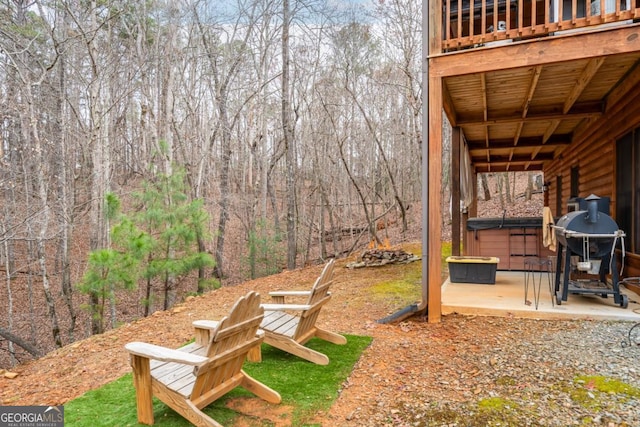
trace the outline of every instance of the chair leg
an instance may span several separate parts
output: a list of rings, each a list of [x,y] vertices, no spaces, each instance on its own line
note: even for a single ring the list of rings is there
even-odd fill
[[[316,333],[315,335],[319,338],[334,344],[343,345],[347,343],[347,341],[345,337],[339,334],[329,331],[316,327]]]
[[[316,364],[323,365],[329,365],[329,360],[327,356],[302,345],[291,338],[285,337],[275,334],[271,334],[267,333],[264,342],[274,347],[302,358]]]
[[[262,360],[261,352],[261,348],[259,344],[257,345],[251,349],[249,351],[247,355],[247,360],[251,362],[261,362]]]
[[[142,424],[153,425],[154,421],[152,397],[152,384],[150,370],[150,359],[132,354],[131,359],[131,364],[133,371],[133,379],[136,392],[136,402],[138,421]]]
[[[186,402],[186,410],[182,411],[177,411],[195,426],[200,427],[225,427],[220,424],[208,416],[198,408],[191,402],[187,400]]]
[[[323,354],[313,350],[307,347],[297,344],[295,346],[291,346],[286,350],[289,352],[304,359],[319,365],[329,365],[329,360],[327,356]]]
[[[242,381],[240,385],[244,388],[252,393],[268,402],[273,404],[277,404],[281,402],[281,397],[279,393],[260,382],[256,380],[252,377],[247,374],[242,370],[243,377]]]

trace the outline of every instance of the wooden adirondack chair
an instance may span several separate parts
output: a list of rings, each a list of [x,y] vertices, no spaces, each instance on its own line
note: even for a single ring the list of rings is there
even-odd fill
[[[303,345],[312,338],[317,337],[335,344],[346,344],[346,338],[336,333],[321,328],[315,324],[323,306],[330,301],[331,296],[329,289],[333,279],[334,260],[332,258],[325,266],[311,289],[307,291],[281,291],[269,293],[274,303],[261,305],[265,310],[265,315],[260,327],[265,333],[265,343],[320,365],[326,365],[330,362],[327,356]],[[304,297],[308,297],[305,304],[286,304],[285,297]]]
[[[246,374],[242,369],[243,364],[249,351],[263,342],[263,334],[257,330],[264,315],[260,302],[259,294],[250,292],[235,303],[229,314],[219,322],[209,321],[194,322],[196,329],[196,341],[177,350],[140,342],[128,343],[125,347],[130,354],[136,392],[137,414],[139,423],[152,425],[154,421],[152,402],[152,396],[155,396],[184,417],[196,426],[221,426],[217,422],[205,414],[202,409],[236,387],[241,386],[270,403],[280,403],[281,398],[278,393]]]

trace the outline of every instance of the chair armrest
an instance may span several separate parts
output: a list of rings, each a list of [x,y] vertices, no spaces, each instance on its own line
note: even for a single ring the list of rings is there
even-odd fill
[[[190,365],[198,365],[209,360],[208,358],[177,350],[167,348],[156,345],[140,342],[132,342],[125,345],[126,350],[131,354],[151,359],[167,362],[175,362]]]
[[[299,301],[303,297],[307,298],[311,295],[311,291],[274,291],[268,293],[271,298],[272,303],[277,304],[286,304],[285,298],[293,299],[295,301],[296,297]]]
[[[261,307],[266,311],[292,310],[300,311],[309,310],[312,306],[305,304],[261,304]]]
[[[269,296],[309,296],[311,293],[311,291],[272,291],[274,292],[269,292]]]
[[[192,323],[192,325],[196,328],[210,329],[210,330],[214,329],[218,326],[219,322],[218,321],[208,320],[197,320]]]
[[[195,328],[206,329],[211,330],[216,328],[219,323],[218,321],[206,320],[197,320],[192,323]],[[260,338],[260,337],[264,336],[264,331],[263,331],[259,329],[256,333],[256,337]]]
[[[212,333],[219,324],[219,321],[209,320],[199,320],[192,322],[195,330],[195,342],[202,346],[207,346],[209,342]]]

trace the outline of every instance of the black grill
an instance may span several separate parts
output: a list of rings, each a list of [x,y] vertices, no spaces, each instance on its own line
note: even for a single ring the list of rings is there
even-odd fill
[[[614,296],[614,302],[624,308],[628,307],[628,298],[619,291],[619,278],[616,265],[616,247],[619,241],[624,249],[623,241],[625,234],[611,217],[598,209],[599,197],[593,194],[585,199],[588,209],[571,212],[560,218],[554,227],[557,240],[559,244],[557,258],[555,287],[556,301],[558,305],[567,300],[568,294],[592,294],[601,295],[604,299],[610,294]],[[607,273],[611,273],[611,284],[607,280]],[[577,261],[572,264],[572,259]]]

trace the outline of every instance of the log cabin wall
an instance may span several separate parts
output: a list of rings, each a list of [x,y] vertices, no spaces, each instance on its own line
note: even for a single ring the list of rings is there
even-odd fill
[[[615,220],[616,206],[616,140],[640,125],[640,70],[636,69],[624,83],[609,97],[604,114],[599,118],[585,125],[583,129],[573,137],[572,143],[554,160],[545,165],[544,170],[545,181],[550,184],[546,199],[551,210],[556,218],[567,213],[567,203],[571,195],[571,182],[572,168],[578,168],[578,197],[585,197],[592,193],[602,197],[611,197],[610,214]],[[640,253],[626,253],[624,277],[640,277]],[[558,211],[557,204],[561,204],[562,210]],[[561,181],[561,189],[556,185]]]

